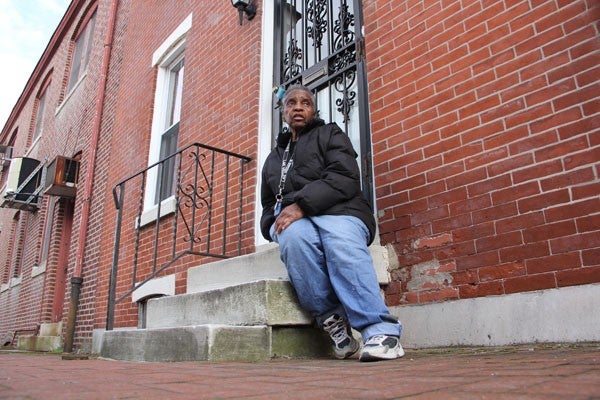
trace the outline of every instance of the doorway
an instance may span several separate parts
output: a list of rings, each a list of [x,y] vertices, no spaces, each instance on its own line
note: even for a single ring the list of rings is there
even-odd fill
[[[294,84],[301,84],[311,89],[316,94],[318,115],[326,122],[336,122],[349,137],[358,155],[363,194],[373,208],[373,185],[371,155],[371,143],[368,114],[367,86],[362,28],[362,0],[275,0],[274,37],[275,54],[274,59],[274,88],[286,88]],[[273,144],[277,134],[286,128],[283,123],[280,112],[273,112]]]
[[[69,198],[63,198],[58,203],[60,208],[58,216],[62,215],[60,225],[62,228],[60,239],[60,244],[58,256],[58,263],[56,273],[56,280],[54,292],[51,322],[57,322],[62,321],[63,315],[68,265],[68,261],[74,212],[74,200]]]

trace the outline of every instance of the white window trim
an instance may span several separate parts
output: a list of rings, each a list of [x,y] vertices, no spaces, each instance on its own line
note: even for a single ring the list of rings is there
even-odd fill
[[[35,158],[35,157],[37,153],[38,144],[40,143],[42,137],[38,136],[31,144],[24,154],[25,157],[28,157]]]
[[[34,277],[46,271],[47,260],[49,255],[52,236],[54,229],[54,216],[56,205],[58,201],[56,197],[51,197],[48,201],[46,211],[46,218],[44,222],[44,227],[42,233],[42,245],[39,256],[40,261],[38,265],[34,265],[32,269],[31,277]]]
[[[157,80],[157,84],[154,101],[154,111],[152,119],[150,147],[149,152],[148,165],[151,165],[159,161],[160,155],[160,146],[161,136],[163,132],[162,126],[165,116],[165,112],[164,101],[167,101],[165,94],[168,90],[167,69],[162,67],[167,66],[180,56],[184,48],[186,40],[185,36],[192,26],[193,14],[189,14],[186,18],[157,49],[153,54],[152,61],[152,67],[158,67]],[[144,201],[144,210],[140,220],[136,222],[142,226],[151,222],[160,216],[157,215],[157,205],[153,203],[156,196],[156,185],[158,168],[153,168],[148,171]],[[161,217],[170,213],[174,212],[174,199],[168,198],[161,203]]]
[[[37,104],[35,123],[33,131],[33,142],[37,142],[44,134],[44,130],[46,122],[44,118],[44,114],[46,110],[47,106],[47,92],[49,85],[45,85],[45,89],[44,87],[40,96],[36,98]]]
[[[274,0],[264,0],[263,5],[262,38],[260,87],[258,129],[259,135],[258,142],[257,160],[260,172],[267,157],[271,150],[272,126],[272,113],[277,111],[274,110],[272,86],[273,87],[274,24],[273,17],[275,10]],[[260,225],[260,221],[262,212],[260,186],[262,173],[257,173],[257,184],[255,188],[255,198],[257,199],[255,203],[255,245],[261,245],[268,243],[262,236]]]
[[[32,278],[41,274],[45,272],[46,270],[46,260],[39,265],[33,267],[32,269],[31,276]]]
[[[175,295],[175,274],[171,274],[165,276],[152,279],[142,286],[135,289],[131,295],[131,300],[133,303],[147,299],[158,295],[165,296],[171,296]],[[140,282],[135,285],[138,286]]]
[[[56,108],[55,111],[55,118],[61,112],[64,107],[69,101],[69,100],[74,94],[77,90],[78,87],[80,86],[87,76],[88,73],[86,69],[86,72],[82,74],[77,82],[72,88],[66,95],[65,97]]]
[[[88,75],[88,70],[86,66],[86,70],[82,73],[79,76],[77,80],[70,89],[65,97],[65,98],[62,103],[63,105],[68,100],[82,83]]]
[[[158,48],[153,54],[152,61],[152,67],[155,67],[160,64],[165,64],[164,57],[171,53],[172,53],[173,47],[179,44],[180,41],[185,38],[185,36],[192,26],[192,18],[193,14],[191,12],[186,18],[173,32]]]
[[[21,285],[22,279],[22,275],[17,276],[19,277],[12,277],[10,280],[10,286],[11,288],[16,286]]]

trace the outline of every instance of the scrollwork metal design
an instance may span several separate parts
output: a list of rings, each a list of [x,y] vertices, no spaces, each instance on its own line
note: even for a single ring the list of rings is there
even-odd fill
[[[195,183],[188,183],[184,185],[178,185],[178,197],[179,213],[186,228],[188,235],[183,237],[184,242],[202,243],[202,240],[200,235],[201,227],[208,218],[210,211],[210,207],[209,198],[211,194],[211,187],[203,165],[203,161],[208,160],[206,154],[194,151],[190,151],[188,157],[191,161],[185,170],[181,172],[181,182],[185,182],[188,175],[196,175],[200,171],[200,178],[202,182],[196,179],[190,180]],[[186,209],[188,209],[194,217],[194,223],[186,217]],[[196,212],[201,210],[202,214],[198,216]]]
[[[338,15],[338,19],[334,23],[334,49],[339,50],[351,43],[355,40],[355,36],[354,31],[350,28],[355,26],[355,19],[354,15],[350,13],[346,1],[343,1],[340,7]]]
[[[333,56],[329,62],[329,70],[331,74],[340,71],[354,63],[356,59],[356,54],[354,46],[346,49],[337,55]]]
[[[306,28],[308,37],[313,39],[313,47],[320,48],[322,44],[323,37],[327,30],[328,23],[327,18],[327,1],[321,0],[308,0],[306,4],[307,20],[311,25]]]
[[[284,57],[283,63],[284,67],[283,75],[285,82],[301,74],[302,70],[302,65],[296,60],[302,60],[303,54],[302,49],[297,46],[298,41],[295,39],[289,40],[287,51]]]
[[[343,115],[343,122],[347,122],[349,119],[350,112],[356,101],[357,91],[351,90],[356,79],[356,72],[353,70],[349,70],[337,78],[334,84],[335,89],[342,94],[342,97],[336,100],[337,111]]]

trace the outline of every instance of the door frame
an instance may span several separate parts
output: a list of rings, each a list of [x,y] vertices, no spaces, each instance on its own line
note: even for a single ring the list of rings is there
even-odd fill
[[[262,7],[262,35],[261,52],[260,85],[258,113],[257,170],[257,184],[255,190],[256,201],[255,212],[255,242],[257,246],[263,245],[268,243],[262,236],[260,228],[260,219],[262,212],[260,201],[261,171],[265,160],[272,148],[273,128],[272,114],[279,111],[276,107],[273,81],[275,77],[274,73],[275,29],[275,0],[263,0]],[[363,193],[372,207],[376,216],[376,206],[374,196],[374,185],[372,161],[372,150],[368,98],[368,83],[366,77],[366,66],[364,54],[364,50],[362,0],[353,0],[355,10],[355,18],[362,26],[355,29],[355,33],[362,46],[360,50],[360,59],[357,63],[357,75],[364,78],[358,80],[358,100],[362,107],[360,122],[361,169],[363,184]]]
[[[63,210],[62,215],[61,227],[62,227],[55,280],[54,292],[52,306],[52,311],[51,322],[60,322],[63,318],[63,314],[65,297],[66,283],[71,237],[74,213],[74,201],[65,197],[60,203]]]

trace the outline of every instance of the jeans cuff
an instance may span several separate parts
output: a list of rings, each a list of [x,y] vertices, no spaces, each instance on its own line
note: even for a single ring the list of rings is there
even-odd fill
[[[364,343],[370,338],[377,335],[401,336],[402,326],[400,323],[395,324],[387,322],[373,324],[367,327],[361,331],[361,335]]]

